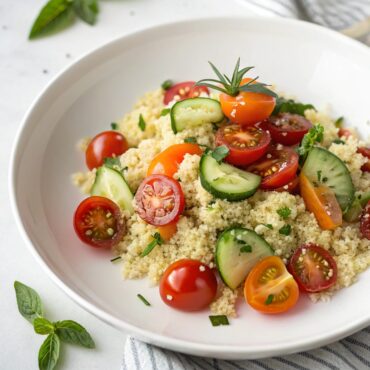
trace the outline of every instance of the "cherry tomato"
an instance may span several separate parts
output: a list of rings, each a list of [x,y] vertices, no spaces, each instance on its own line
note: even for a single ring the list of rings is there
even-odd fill
[[[292,275],[287,270],[281,258],[276,256],[272,256],[264,259],[257,263],[250,272],[246,280],[244,287],[244,293],[246,301],[255,309],[261,312],[273,314],[285,312],[293,307],[296,303],[299,297],[299,288]]]
[[[343,137],[347,138],[351,136],[352,134],[353,133],[349,130],[344,128],[340,128],[338,131],[338,135],[339,137]]]
[[[164,105],[169,104],[172,100],[179,101],[189,98],[199,97],[201,93],[205,93],[209,95],[209,89],[204,86],[195,86],[196,81],[188,81],[173,85],[171,88],[166,91],[163,101]]]
[[[260,186],[262,189],[273,190],[281,187],[292,181],[296,175],[298,167],[298,154],[292,149],[288,147],[271,146],[263,157],[258,161],[247,168],[251,172],[258,174],[263,178]]]
[[[116,156],[119,156],[128,150],[128,143],[123,135],[116,131],[105,131],[95,136],[89,144],[86,151],[86,161],[87,167],[91,170],[98,167],[102,166],[105,158]]]
[[[135,196],[136,206],[136,210],[139,216],[146,222],[155,226],[163,226],[178,220],[180,214],[183,212],[185,205],[184,195],[179,182],[167,176],[155,174],[147,177],[143,180],[138,189]]]
[[[361,215],[360,220],[360,230],[363,237],[368,239],[369,241],[370,239],[370,200],[365,207]]]
[[[329,288],[334,285],[337,279],[337,265],[330,253],[321,247],[315,244],[306,244],[296,249],[289,262],[289,270],[292,274],[302,290],[310,293],[319,292]]]
[[[271,134],[272,139],[277,143],[280,143],[284,145],[292,145],[300,143],[303,137],[309,130],[312,126],[311,122],[306,119],[302,116],[297,114],[285,113],[281,113],[275,116],[272,116],[265,121],[263,125]]]
[[[341,225],[342,223],[342,211],[334,193],[329,187],[322,185],[315,187],[302,172],[300,175],[300,191],[301,195],[304,200],[307,209],[314,214],[320,227],[325,230],[332,230]]]
[[[270,134],[260,128],[252,127],[243,127],[237,124],[233,124],[229,125],[225,125],[218,129],[215,139],[218,146],[225,145],[229,148],[229,153],[225,159],[228,162],[235,165],[247,165],[261,158],[267,150],[271,140]]]
[[[80,203],[74,214],[74,228],[79,238],[85,243],[91,246],[99,248],[104,247],[112,247],[120,241],[125,231],[125,226],[122,219],[119,207],[112,200],[99,196],[91,196]]]
[[[224,93],[220,93],[220,101],[223,112],[228,117],[231,122],[246,126],[253,125],[268,118],[274,109],[276,101],[274,97],[260,93],[248,92],[241,92],[236,96],[231,96]],[[242,79],[241,86],[252,80],[249,78]]]
[[[215,275],[209,267],[196,260],[188,259],[183,259],[171,264],[165,271],[160,282],[160,294],[163,301],[168,305],[174,308],[185,311],[196,311],[201,310],[209,305],[215,298],[217,291],[217,280]]]
[[[370,172],[370,148],[362,147],[361,147],[356,151],[368,159],[366,163],[361,167],[361,170],[364,172]]]
[[[202,151],[199,145],[190,143],[185,143],[183,144],[176,144],[169,147],[160,153],[156,156],[154,158],[150,164],[147,173],[148,176],[152,174],[163,174],[167,176],[172,177],[178,170],[179,165],[180,165],[184,158],[185,154],[194,154],[201,155]]]
[[[292,194],[297,194],[299,189],[299,178],[297,175],[295,178],[285,185],[278,188],[274,189],[274,191],[279,192],[284,192],[284,191],[288,192]]]

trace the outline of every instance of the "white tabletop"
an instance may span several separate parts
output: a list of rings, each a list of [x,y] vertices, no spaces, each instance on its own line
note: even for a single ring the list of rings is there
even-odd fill
[[[72,319],[78,321],[89,330],[96,342],[97,348],[93,351],[66,345],[62,351],[59,369],[119,369],[121,362],[126,335],[107,325],[83,310],[53,284],[28,251],[15,226],[9,205],[8,186],[8,169],[11,147],[22,118],[31,103],[47,83],[60,71],[82,55],[121,35],[156,24],[194,17],[214,16],[250,13],[241,2],[228,0],[110,0],[100,1],[101,9],[98,22],[94,28],[78,21],[69,29],[54,36],[31,42],[26,39],[32,22],[46,0],[0,0],[0,190],[0,246],[1,250],[0,279],[0,369],[37,369],[37,352],[44,338],[34,333],[31,325],[18,314],[13,287],[14,280],[19,280],[37,290],[42,298],[47,316],[52,320]]]

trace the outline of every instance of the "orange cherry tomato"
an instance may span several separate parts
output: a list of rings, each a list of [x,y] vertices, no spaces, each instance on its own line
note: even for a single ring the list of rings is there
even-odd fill
[[[157,229],[162,238],[163,239],[168,242],[177,231],[177,222],[173,222],[166,225],[157,227]]]
[[[249,126],[249,125],[253,125],[266,119],[270,116],[274,109],[276,101],[274,97],[262,93],[246,92],[241,92],[236,96],[231,96],[224,93],[220,93],[220,101],[223,112],[228,117],[231,122]],[[246,78],[242,80],[241,85],[243,85],[252,80],[251,78]]]
[[[341,225],[342,223],[342,211],[333,191],[328,187],[321,185],[319,187],[315,187],[302,172],[300,175],[300,192],[308,210],[314,214],[320,227],[325,230],[332,230]]]
[[[147,172],[147,176],[154,174],[163,174],[167,176],[172,177],[178,170],[179,165],[180,165],[184,158],[185,154],[194,154],[201,155],[202,151],[199,145],[190,143],[184,143],[182,144],[175,144],[169,147],[160,153],[156,156],[154,158],[150,164]]]
[[[297,284],[293,277],[287,270],[282,260],[276,256],[272,256],[264,259],[256,264],[247,277],[244,287],[244,293],[246,301],[255,309],[263,313],[275,314],[284,312],[290,309],[296,304],[299,297],[299,289]]]

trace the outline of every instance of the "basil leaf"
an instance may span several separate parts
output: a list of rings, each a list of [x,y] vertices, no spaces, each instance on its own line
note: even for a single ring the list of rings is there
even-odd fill
[[[54,325],[51,322],[44,318],[35,318],[33,322],[35,333],[43,335],[53,333],[55,328],[54,329]]]
[[[42,305],[41,304],[41,300],[37,292],[31,288],[15,280],[14,285],[15,290],[18,308],[19,311],[22,316],[32,323],[34,319],[43,315]]]
[[[284,113],[286,112],[303,116],[306,109],[315,109],[315,107],[311,104],[305,104],[297,102],[292,99],[286,99],[282,97],[278,97],[276,100],[276,104],[274,110],[272,114],[276,115],[279,113]]]
[[[91,25],[93,25],[96,23],[97,15],[99,12],[98,1],[96,0],[74,0],[73,4],[75,13],[76,13],[78,17],[87,23]]]
[[[56,333],[62,341],[73,344],[80,345],[87,348],[94,348],[95,344],[92,338],[85,328],[76,322],[71,320],[65,320],[63,321],[59,321],[54,324],[56,329]]]
[[[73,22],[74,18],[74,14],[72,6],[73,5],[71,0],[50,0],[41,10],[34,23],[32,27],[29,35],[29,39],[33,39],[40,36],[56,32],[61,30],[67,27]]]
[[[224,145],[222,146],[217,147],[212,151],[211,156],[219,163],[221,163],[224,158],[229,154],[229,149]]]
[[[57,363],[59,358],[60,346],[60,341],[58,337],[55,333],[50,333],[41,346],[39,352],[38,356],[39,370],[50,370],[54,369]]]

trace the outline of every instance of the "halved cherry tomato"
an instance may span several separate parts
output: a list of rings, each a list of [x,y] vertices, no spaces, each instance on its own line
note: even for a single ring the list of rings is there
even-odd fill
[[[314,214],[320,227],[325,230],[332,230],[341,225],[342,223],[342,211],[333,191],[329,187],[322,185],[315,187],[302,172],[300,175],[300,191],[301,195],[304,200],[307,209]]]
[[[353,133],[349,130],[344,128],[340,128],[338,131],[338,135],[339,137],[343,137],[347,138],[351,136],[352,134]]]
[[[361,167],[361,170],[365,172],[370,172],[370,148],[362,147],[361,147],[356,151],[368,159],[366,163]]]
[[[202,151],[199,145],[190,143],[184,143],[182,144],[175,144],[169,147],[160,153],[156,156],[154,158],[150,164],[147,173],[148,176],[152,174],[163,174],[167,176],[172,177],[178,170],[179,165],[180,165],[184,158],[185,154],[194,154],[201,155]]]
[[[360,230],[363,237],[369,239],[370,241],[370,200],[365,207],[361,215],[360,220]]]
[[[236,96],[231,96],[224,93],[221,93],[219,98],[223,112],[228,117],[231,122],[243,125],[253,125],[268,118],[274,109],[276,101],[274,97],[262,93],[246,92],[241,92]],[[251,81],[251,78],[246,78],[242,80],[241,85],[243,85]]]
[[[98,167],[102,166],[105,158],[122,155],[128,148],[128,143],[123,135],[116,131],[106,131],[102,132],[95,136],[89,144],[86,151],[86,161],[87,167],[91,170]]]
[[[165,241],[169,241],[172,237],[177,231],[177,222],[173,222],[166,225],[157,227],[157,229],[161,236]]]
[[[270,134],[262,129],[254,127],[243,127],[237,124],[232,124],[230,125],[226,125],[219,128],[216,134],[215,138],[217,146],[226,145],[229,149],[229,153],[225,159],[228,162],[235,165],[247,165],[254,162],[263,156],[263,155],[267,150],[271,140]]]
[[[74,214],[74,228],[79,238],[85,243],[91,246],[99,248],[104,247],[112,247],[120,241],[125,231],[125,226],[122,219],[119,207],[112,200],[99,196],[91,196],[80,203]]]
[[[297,114],[285,113],[281,113],[277,115],[269,117],[266,121],[261,124],[271,133],[272,138],[276,143],[280,143],[284,145],[292,145],[300,143],[303,137],[309,130],[312,126],[311,122],[302,116]]]
[[[321,247],[315,244],[306,244],[296,249],[289,262],[289,270],[292,274],[297,282],[302,291],[311,293],[315,292],[319,292],[329,288],[334,285],[337,279],[337,265],[330,253]]]
[[[292,149],[288,147],[271,146],[263,157],[258,161],[247,168],[251,172],[258,174],[262,177],[261,188],[271,190],[284,186],[294,179],[296,175],[298,167],[298,154]]]
[[[185,311],[196,311],[201,310],[209,305],[215,297],[217,292],[217,280],[212,270],[207,266],[196,260],[188,259],[183,259],[173,263],[168,266],[161,279],[160,284],[160,294],[163,301],[168,305],[174,308]]]
[[[285,312],[293,307],[296,303],[299,297],[299,288],[292,275],[287,270],[281,258],[276,256],[272,256],[264,259],[257,263],[250,272],[245,282],[244,289],[245,300],[255,309],[261,312],[273,314]]]
[[[179,182],[167,176],[155,174],[145,178],[140,185],[135,195],[136,209],[139,216],[146,222],[155,226],[162,226],[167,225],[172,222],[176,222],[183,211],[185,206],[184,194],[180,185]]]
[[[292,194],[297,194],[299,189],[299,178],[297,175],[294,179],[285,185],[281,187],[274,189],[274,191],[279,192],[284,192],[284,191],[288,192]]]
[[[169,104],[172,100],[178,101],[185,100],[183,99],[198,97],[201,93],[205,93],[209,95],[209,89],[204,86],[195,86],[196,81],[187,81],[183,82],[173,85],[171,88],[167,90],[164,96],[163,102],[165,105]]]

